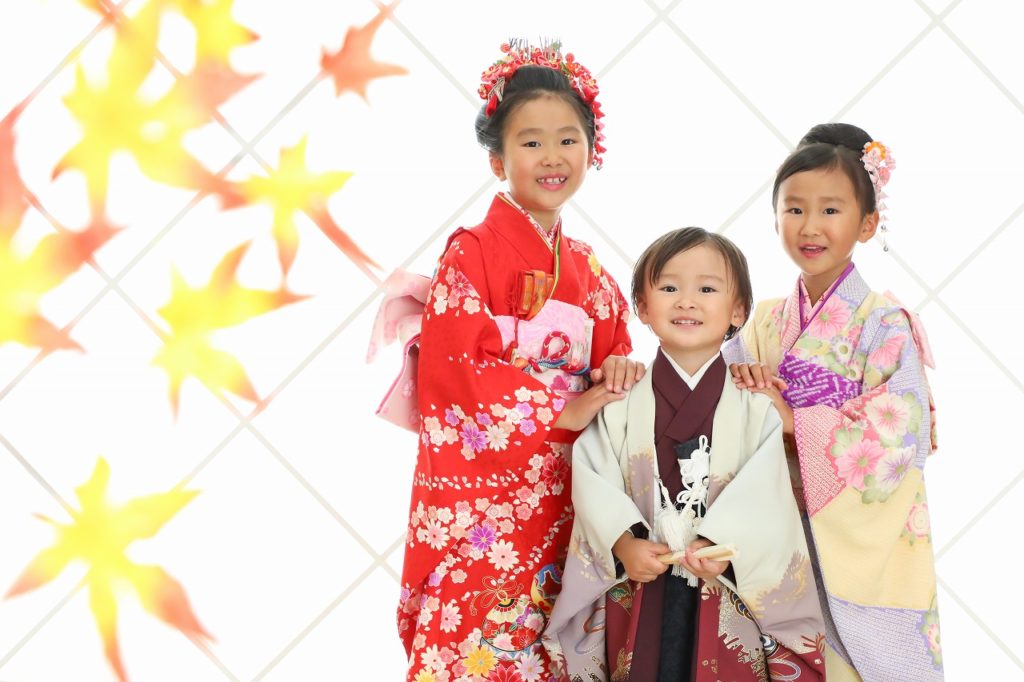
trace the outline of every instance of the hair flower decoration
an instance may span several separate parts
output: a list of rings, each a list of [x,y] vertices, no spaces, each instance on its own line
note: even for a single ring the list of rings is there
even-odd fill
[[[888,197],[883,190],[885,186],[889,181],[896,164],[890,148],[880,141],[874,140],[864,145],[861,161],[873,184],[876,200],[876,207],[880,215],[880,228],[883,233],[887,231],[885,211],[887,207],[885,201]],[[888,251],[888,247],[883,235],[883,248]]]
[[[595,122],[594,156],[593,165],[599,169],[602,164],[602,156],[606,149],[603,144],[605,138],[602,132],[604,125],[601,119],[604,115],[597,100],[599,89],[597,82],[589,70],[577,61],[572,53],[562,55],[560,42],[556,41],[544,43],[540,47],[532,46],[525,39],[516,39],[502,44],[500,48],[504,55],[482,73],[478,94],[486,102],[485,115],[490,117],[502,100],[505,84],[520,67],[527,65],[543,66],[560,72],[565,76],[573,90],[580,96],[593,113]]]

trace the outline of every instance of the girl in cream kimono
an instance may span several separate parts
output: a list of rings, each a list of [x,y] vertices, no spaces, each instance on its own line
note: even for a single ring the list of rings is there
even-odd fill
[[[721,343],[744,325],[752,299],[746,260],[728,239],[695,227],[665,234],[643,253],[633,274],[633,301],[641,320],[659,337],[660,349],[648,372],[623,400],[607,406],[574,444],[572,494],[576,514],[562,588],[545,634],[545,643],[564,676],[572,680],[821,680],[824,667],[822,651],[823,625],[809,559],[788,472],[782,438],[782,423],[769,397],[739,390],[730,379],[720,352]]]

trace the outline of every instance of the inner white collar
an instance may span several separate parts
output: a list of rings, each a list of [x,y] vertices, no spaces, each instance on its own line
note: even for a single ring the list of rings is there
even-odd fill
[[[665,353],[663,349],[658,349],[665,357],[690,389],[694,390],[708,369],[720,355],[721,353],[717,352],[700,368],[691,376],[679,365],[677,364],[669,354]]]

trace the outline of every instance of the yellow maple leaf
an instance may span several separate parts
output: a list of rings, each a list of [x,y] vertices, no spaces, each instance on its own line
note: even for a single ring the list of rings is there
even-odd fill
[[[13,241],[30,203],[30,194],[21,179],[14,158],[14,125],[23,108],[20,104],[0,122],[0,345],[11,342],[50,351],[62,348],[79,348],[65,330],[59,330],[41,315],[39,308],[41,298],[92,258],[93,253],[115,233],[115,229],[101,216],[94,217],[88,228],[81,232],[63,231],[48,235],[39,241],[28,254],[19,253]]]
[[[172,299],[158,311],[172,331],[164,337],[164,345],[154,358],[153,364],[165,370],[170,380],[169,390],[172,409],[177,412],[181,384],[188,375],[197,378],[215,393],[225,390],[248,400],[259,402],[258,397],[241,363],[231,354],[213,347],[210,334],[220,329],[235,326],[260,315],[306,298],[288,291],[285,285],[276,290],[260,290],[243,287],[236,279],[237,268],[251,243],[247,242],[228,253],[217,266],[207,284],[197,288],[191,287],[176,271],[172,272]]]
[[[55,528],[58,538],[52,546],[39,552],[23,571],[6,594],[8,598],[39,588],[60,575],[70,563],[80,561],[86,565],[87,571],[83,583],[88,589],[90,606],[100,634],[106,657],[120,680],[127,679],[118,644],[117,633],[118,608],[114,590],[123,585],[130,586],[146,611],[193,639],[213,639],[196,619],[182,585],[158,566],[137,564],[126,557],[126,550],[135,541],[153,537],[175,514],[199,493],[176,488],[166,492],[136,498],[122,505],[113,505],[106,500],[110,469],[104,458],[99,458],[89,480],[76,489],[80,509],[72,513],[72,523],[64,524],[39,516]]]
[[[369,82],[377,78],[408,74],[407,68],[374,60],[370,54],[372,42],[378,29],[397,5],[397,1],[390,5],[381,7],[377,15],[363,27],[350,27],[347,31],[344,41],[339,51],[331,55],[326,49],[322,51],[321,66],[325,72],[331,76],[335,84],[336,94],[340,95],[343,91],[350,90],[356,93],[366,100],[366,88]]]
[[[334,171],[315,174],[306,167],[306,154],[307,140],[305,136],[296,146],[280,150],[278,167],[267,177],[255,176],[239,184],[238,191],[248,202],[269,204],[274,210],[273,234],[278,247],[280,264],[284,273],[289,271],[298,248],[299,236],[295,221],[295,213],[300,212],[307,214],[324,234],[334,243],[362,270],[372,277],[367,265],[379,266],[357,246],[351,238],[338,227],[327,211],[327,200],[345,184],[353,173]]]
[[[234,0],[172,0],[174,4],[185,18],[192,24],[196,32],[196,64],[211,60],[227,66],[229,62],[229,57],[232,50],[258,40],[258,35],[236,22],[231,16]]]
[[[83,129],[82,139],[60,160],[53,172],[55,178],[71,167],[85,174],[91,204],[96,214],[102,211],[107,196],[110,159],[116,152],[125,151],[131,154],[144,174],[153,180],[179,187],[231,193],[228,184],[207,170],[183,148],[182,140],[186,133],[209,122],[218,106],[256,77],[242,76],[215,62],[198,63],[194,71],[177,79],[166,94],[154,101],[141,97],[138,89],[155,67],[160,20],[160,2],[149,2],[131,20],[123,18],[115,25],[115,43],[108,61],[106,82],[96,85],[89,82],[81,66],[77,67],[75,88],[63,100]]]

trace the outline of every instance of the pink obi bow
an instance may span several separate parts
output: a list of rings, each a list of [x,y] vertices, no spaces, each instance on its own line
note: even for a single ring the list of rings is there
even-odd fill
[[[403,363],[399,373],[376,410],[376,414],[386,420],[414,432],[418,432],[419,421],[416,384],[418,364],[419,341],[423,315],[429,292],[430,278],[396,269],[384,283],[386,292],[375,319],[367,354],[367,362],[373,362],[379,349],[400,340],[403,345]]]
[[[917,347],[922,364],[930,368],[935,369],[934,357],[922,322],[918,314],[905,306],[900,302],[892,292],[886,291],[885,296],[903,309],[910,321],[912,337]]]

